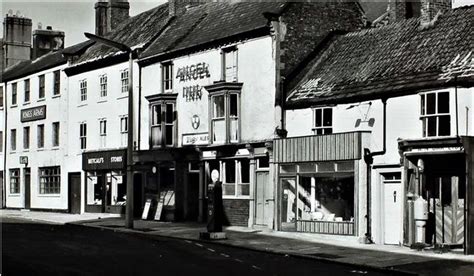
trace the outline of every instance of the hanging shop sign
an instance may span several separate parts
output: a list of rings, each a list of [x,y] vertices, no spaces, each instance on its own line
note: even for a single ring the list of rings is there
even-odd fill
[[[23,109],[21,112],[21,122],[27,122],[39,120],[42,120],[46,118],[46,105],[44,105],[40,106],[31,108]]]
[[[182,144],[183,146],[192,145],[208,145],[209,143],[209,136],[207,132],[205,133],[187,134],[183,134]]]
[[[19,162],[20,164],[24,164],[27,165],[28,163],[28,156],[20,156],[19,158]]]
[[[114,150],[116,151],[111,151],[91,152],[83,153],[83,171],[106,170],[120,170],[126,168],[126,150]]]

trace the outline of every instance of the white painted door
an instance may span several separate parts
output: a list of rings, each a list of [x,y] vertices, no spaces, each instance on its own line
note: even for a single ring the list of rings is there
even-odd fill
[[[263,225],[272,226],[273,216],[273,190],[269,182],[269,172],[257,172],[256,191],[256,216],[255,223],[258,225]]]
[[[384,224],[384,244],[394,244],[398,245],[400,241],[400,231],[402,223],[402,218],[401,205],[402,201],[401,188],[401,182],[396,182],[391,181],[389,182],[384,182],[384,196],[383,200],[384,206],[384,212],[383,216]]]

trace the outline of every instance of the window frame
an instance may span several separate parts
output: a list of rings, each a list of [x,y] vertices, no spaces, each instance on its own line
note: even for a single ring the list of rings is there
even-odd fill
[[[12,194],[20,194],[21,192],[21,180],[20,169],[18,168],[11,168],[13,169],[9,169],[9,178],[10,176],[9,183],[9,193]]]
[[[24,82],[24,104],[30,103],[31,99],[31,90],[30,79],[25,79]]]
[[[129,73],[128,68],[120,71],[121,81],[121,93],[123,94],[128,93],[129,77],[130,74]]]
[[[53,96],[57,96],[61,94],[60,89],[61,78],[60,74],[60,70],[55,70],[53,73]]]
[[[222,172],[219,177],[222,183],[223,195],[222,193],[223,198],[234,198],[245,199],[250,197],[250,189],[251,175],[252,173],[250,167],[250,159],[244,158],[240,158],[238,159],[231,159],[219,160],[219,171]],[[226,162],[231,162],[234,161],[234,182],[227,182],[227,173]],[[242,178],[242,160],[246,160],[248,163],[248,182],[243,183]],[[225,186],[233,184],[234,188],[234,194],[225,194]],[[248,194],[239,193],[239,186],[244,186],[244,185],[248,187]]]
[[[45,125],[43,124],[38,124],[37,127],[37,149],[44,149],[45,145],[45,135],[44,137],[45,129],[44,130]]]
[[[166,62],[161,63],[161,79],[162,77],[161,85],[161,89],[162,93],[171,93],[173,92],[174,82],[174,64],[170,61]],[[169,78],[168,79],[167,73],[169,74]]]
[[[119,115],[120,123],[120,128],[121,140],[121,144],[122,146],[126,146],[128,141],[128,115],[121,115],[120,117]]]
[[[451,112],[451,95],[450,91],[442,90],[444,91],[431,91],[427,92],[419,93],[420,97],[420,119],[422,122],[422,138],[437,137],[447,137],[451,136],[451,130],[452,124],[451,117],[452,119]],[[445,113],[440,113],[438,109],[439,109],[439,94],[448,94],[448,111]],[[445,135],[440,135],[440,117],[449,117],[449,133]],[[434,107],[435,110],[433,114],[428,114],[428,101],[427,99],[429,94],[435,94],[435,98]],[[436,118],[436,131],[435,135],[429,135],[429,129],[428,131],[429,126],[428,122],[429,118]]]
[[[87,123],[85,122],[80,122],[79,125],[80,130],[79,137],[80,143],[79,143],[81,151],[87,149]]]
[[[30,135],[31,131],[30,130],[30,126],[24,126],[23,129],[23,148],[24,150],[28,150],[30,147]]]
[[[17,106],[18,102],[18,97],[17,82],[11,84],[12,91],[11,106]]]
[[[220,144],[239,143],[241,139],[241,98],[240,91],[229,91],[225,90],[227,91],[209,94],[209,114],[210,112],[209,121],[209,139],[211,144]],[[214,141],[214,134],[215,130],[214,121],[220,121],[224,120],[225,128],[225,137],[223,142],[219,141]],[[216,98],[221,97],[222,95],[224,98],[224,117],[215,117],[214,103]],[[237,116],[231,116],[231,95],[236,95],[237,103]],[[237,121],[237,136],[235,140],[231,140],[231,119]]]
[[[238,82],[238,50],[237,46],[233,45],[235,46],[226,47],[221,49],[221,80],[227,82]],[[226,59],[228,54],[232,54],[233,64],[232,68],[234,76],[230,77],[231,76],[227,74],[228,71]]]
[[[107,74],[103,74],[99,76],[99,82],[100,98],[104,98],[107,97],[108,90],[107,92],[108,81]]]
[[[80,91],[79,98],[80,102],[84,102],[87,101],[87,79],[82,79],[84,80],[79,80],[79,85]]]
[[[103,148],[107,147],[106,146],[107,128],[107,119],[105,118],[100,118],[99,121],[99,130],[100,146]]]
[[[52,125],[52,147],[59,147],[60,145],[60,123],[59,121],[57,122],[53,122]]]
[[[38,76],[38,99],[41,100],[45,98],[46,97],[45,92],[45,75],[43,74]]]
[[[333,129],[334,125],[334,111],[333,107],[329,107],[325,106],[323,107],[314,107],[312,108],[313,112],[313,119],[312,130],[314,135],[323,135],[332,134],[334,133]],[[331,113],[331,124],[329,125],[324,125],[325,121],[325,111],[330,109]],[[321,113],[320,126],[317,126],[316,122],[317,120],[317,112],[320,111]],[[317,133],[320,131],[322,133]]]
[[[38,187],[39,191],[38,191],[40,195],[51,195],[60,194],[61,192],[61,171],[60,166],[53,166],[49,167],[42,167],[38,168],[38,177],[39,183]],[[53,184],[52,188],[45,185],[50,185]],[[44,174],[43,174],[43,171],[49,172]],[[45,180],[42,179],[47,179]]]
[[[168,99],[166,100],[161,100],[153,102],[150,102],[149,109],[150,114],[149,127],[149,142],[150,148],[160,148],[175,147],[177,144],[177,122],[176,99]],[[153,129],[159,127],[161,130],[161,143],[155,145],[153,142]],[[154,110],[156,106],[160,106],[161,119],[160,123],[154,123],[155,116],[154,115]],[[173,110],[171,115],[172,117],[171,123],[167,122],[167,105],[171,105]],[[167,138],[167,126],[171,126],[173,133],[171,137],[173,142],[168,143]]]
[[[10,132],[10,150],[11,152],[15,152],[17,149],[17,130],[15,129],[11,129]]]

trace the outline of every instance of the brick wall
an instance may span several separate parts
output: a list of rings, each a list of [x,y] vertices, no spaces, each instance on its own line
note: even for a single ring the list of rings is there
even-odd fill
[[[223,199],[224,210],[225,224],[235,226],[248,226],[249,212],[249,200],[235,199]]]
[[[421,3],[421,16],[422,22],[427,23],[433,20],[437,13],[440,11],[444,13],[448,11],[452,8],[452,1],[450,0],[422,0]]]

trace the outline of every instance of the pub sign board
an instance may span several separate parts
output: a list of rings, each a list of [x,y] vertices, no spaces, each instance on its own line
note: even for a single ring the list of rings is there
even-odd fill
[[[24,109],[21,111],[21,122],[27,122],[39,120],[42,120],[46,118],[46,105],[41,105],[43,106],[40,106]]]
[[[89,152],[83,153],[82,167],[84,171],[109,170],[122,170],[126,168],[126,150],[114,150],[112,151]]]

